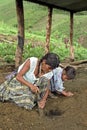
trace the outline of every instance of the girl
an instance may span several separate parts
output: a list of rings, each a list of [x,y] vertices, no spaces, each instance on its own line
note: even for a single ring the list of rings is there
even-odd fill
[[[73,93],[68,91],[68,92],[63,89],[65,89],[63,83],[65,82],[63,81],[74,79],[76,75],[76,71],[74,67],[70,66],[68,66],[64,68],[59,67],[53,70],[53,77],[51,79],[51,84],[50,88],[51,92],[55,93],[56,91],[56,93],[61,94],[68,97],[69,96],[73,96]],[[54,98],[53,94],[50,94],[51,98],[53,96]]]

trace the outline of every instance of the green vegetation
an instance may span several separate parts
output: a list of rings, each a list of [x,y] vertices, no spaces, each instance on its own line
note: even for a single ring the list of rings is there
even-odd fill
[[[23,57],[25,59],[28,57],[33,56],[37,56],[40,58],[44,53],[44,47],[46,35],[47,14],[48,12],[47,7],[40,6],[40,5],[27,2],[23,1],[24,2],[24,6],[25,26],[25,43]],[[56,52],[60,57],[61,61],[68,57],[69,57],[69,47],[67,48],[66,49],[64,39],[69,39],[69,33],[70,21],[69,12],[62,11],[55,9],[53,10],[52,27],[50,43],[50,51],[52,52]],[[87,59],[87,23],[86,25],[87,17],[87,12],[81,12],[74,15],[74,36],[73,40],[75,56],[75,60],[80,60]],[[15,1],[9,0],[10,1],[4,0],[0,0],[0,34],[3,34],[7,36],[13,36],[17,37],[17,21],[16,10]],[[17,40],[12,43],[8,43],[1,40],[0,41],[0,57],[4,58],[7,62],[14,62],[15,57],[15,53],[17,44]],[[70,43],[68,42],[67,42],[68,44]]]

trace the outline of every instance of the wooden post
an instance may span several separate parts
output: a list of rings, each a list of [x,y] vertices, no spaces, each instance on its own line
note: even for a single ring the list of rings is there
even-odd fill
[[[70,12],[70,61],[74,61],[74,54],[73,41],[73,12]]]
[[[52,12],[53,8],[52,7],[48,7],[48,16],[46,30],[46,40],[45,49],[45,53],[48,53],[49,51],[49,47],[50,39],[51,31],[52,17]]]
[[[16,0],[16,9],[17,13],[18,27],[18,43],[15,56],[15,67],[17,67],[21,64],[22,60],[23,49],[24,45],[24,17],[23,4],[23,0]]]

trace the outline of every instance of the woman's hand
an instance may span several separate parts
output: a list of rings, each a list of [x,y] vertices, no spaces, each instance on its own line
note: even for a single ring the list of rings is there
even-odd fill
[[[31,90],[31,91],[35,93],[39,93],[39,88],[36,86],[32,85]]]
[[[46,101],[47,100],[42,99],[42,100],[38,102],[38,107],[42,109],[45,107]]]

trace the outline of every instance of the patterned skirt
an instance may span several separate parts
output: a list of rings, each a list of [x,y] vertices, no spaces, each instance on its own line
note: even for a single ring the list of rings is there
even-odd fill
[[[18,81],[17,81],[15,77],[13,78],[9,79],[11,80],[6,80],[5,82],[0,85],[0,101],[4,102],[5,101],[10,101],[16,103],[18,106],[23,107],[27,109],[32,109],[37,103],[39,101],[42,99],[47,89],[47,87],[49,84],[48,79],[44,77],[42,77],[34,84],[37,85],[39,87],[40,91],[40,93],[38,94],[33,93],[29,88],[29,87],[26,86],[22,84]]]

